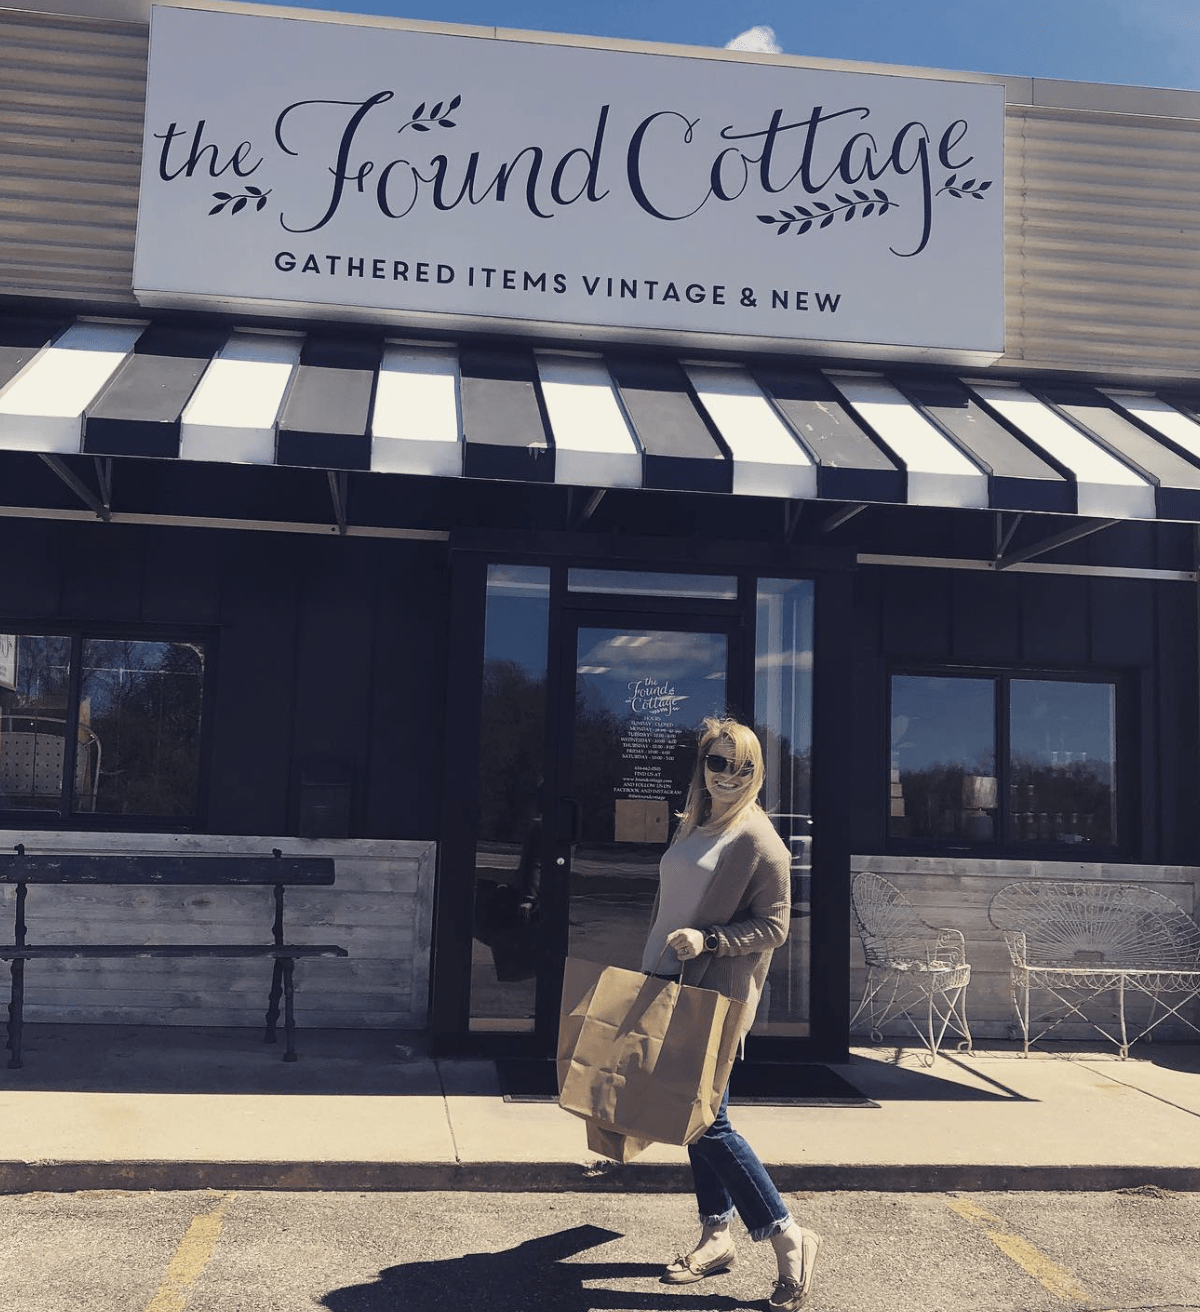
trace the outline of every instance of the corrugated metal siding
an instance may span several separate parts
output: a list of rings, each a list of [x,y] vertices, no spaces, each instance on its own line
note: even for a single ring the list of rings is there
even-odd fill
[[[144,103],[148,29],[144,26],[0,10],[0,289],[0,293],[133,303],[131,288]]]
[[[1010,105],[1007,120],[1006,201],[1006,353],[1000,364],[1031,368],[1090,370],[1153,379],[1200,377],[1200,121]],[[148,35],[145,25],[0,11],[0,293],[130,303]]]
[[[1146,375],[1200,375],[1200,123],[1188,120],[1094,114],[1010,106],[1008,113],[1006,205],[1007,354],[1002,362],[1052,368],[1095,368]]]

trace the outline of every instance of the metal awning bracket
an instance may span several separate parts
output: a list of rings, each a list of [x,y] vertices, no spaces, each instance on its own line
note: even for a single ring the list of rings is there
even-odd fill
[[[993,567],[999,571],[1047,553],[1059,547],[1081,539],[1123,522],[1122,520],[1108,519],[1106,520],[1084,520],[1069,528],[1022,549],[999,557],[993,561]]]
[[[590,519],[605,497],[607,489],[597,489],[592,491],[584,504],[575,514],[574,505],[576,497],[576,491],[572,488],[568,505],[568,513],[573,528],[579,528]]]
[[[111,518],[111,460],[108,460],[107,483],[101,482],[102,496],[98,497],[81,479],[70,470],[60,456],[47,453],[39,453],[40,458],[79,498],[101,521],[108,522]]]
[[[106,510],[111,510],[113,477],[113,459],[109,456],[94,456],[93,460],[102,503]]]
[[[326,470],[338,534],[344,536],[347,530],[348,475],[346,471]]]
[[[863,503],[848,504],[830,516],[819,525],[819,532],[824,533],[829,533],[867,509],[867,505]]]
[[[1017,512],[1005,531],[1004,524],[1004,512],[996,511],[994,519],[994,539],[993,562],[998,561],[1004,554],[1024,517],[1024,512]]]
[[[791,543],[799,527],[805,503],[801,500],[786,501],[783,506],[784,518],[784,540],[787,545]]]

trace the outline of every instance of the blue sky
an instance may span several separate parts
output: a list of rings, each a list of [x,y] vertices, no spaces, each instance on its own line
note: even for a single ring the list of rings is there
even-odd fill
[[[711,0],[429,0],[351,0],[346,4],[324,1],[306,7],[420,19],[721,47],[751,29],[770,29],[775,47],[789,54],[1076,80],[1200,89],[1200,0],[1007,0],[1004,4],[975,0]],[[758,48],[771,48],[771,37],[761,32],[747,39]]]

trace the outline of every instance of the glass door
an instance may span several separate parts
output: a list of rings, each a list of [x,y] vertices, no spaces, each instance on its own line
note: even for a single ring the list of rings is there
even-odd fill
[[[571,732],[563,737],[558,800],[560,837],[570,840],[557,857],[569,866],[569,900],[566,949],[569,955],[638,970],[656,889],[659,862],[684,802],[695,755],[696,735],[703,717],[724,715],[736,690],[730,684],[732,631],[682,622],[676,627],[630,615],[623,624],[609,616],[576,619],[564,635],[565,652],[573,662],[574,681],[564,680]]]
[[[814,585],[809,580],[713,576],[488,563],[477,576],[486,595],[483,610],[464,611],[483,657],[479,676],[450,703],[449,735],[462,749],[448,761],[436,931],[433,1018],[438,1044],[458,1051],[534,1055],[553,1051],[563,963],[567,955],[638,969],[658,880],[658,865],[684,804],[700,722],[708,715],[750,716],[764,748],[766,779],[761,800],[792,854],[792,921],[788,941],[776,951],[748,1057],[790,1061],[797,1041],[814,1038],[811,977],[823,939],[810,933],[816,908],[833,886],[824,876],[814,879],[812,797]]]

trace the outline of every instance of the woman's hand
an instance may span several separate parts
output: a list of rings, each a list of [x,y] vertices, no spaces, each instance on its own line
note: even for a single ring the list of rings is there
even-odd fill
[[[666,946],[672,948],[680,962],[700,956],[704,949],[704,935],[700,930],[689,928],[681,928],[670,933],[665,940]]]

